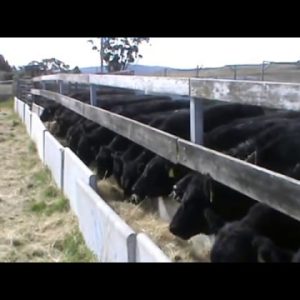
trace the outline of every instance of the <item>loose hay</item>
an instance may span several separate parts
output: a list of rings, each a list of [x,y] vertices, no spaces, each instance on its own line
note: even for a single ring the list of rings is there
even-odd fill
[[[78,227],[76,218],[71,211],[67,210],[60,200],[60,196],[55,193],[53,189],[54,185],[49,172],[46,172],[37,156],[36,150],[29,138],[23,125],[18,120],[16,114],[13,114],[11,108],[5,108],[6,114],[0,114],[0,131],[5,139],[0,145],[2,160],[0,167],[0,221],[1,225],[0,236],[0,261],[9,262],[56,262],[69,261],[75,257],[70,258],[66,253],[64,248],[57,249],[53,246],[60,242],[64,245],[64,240]],[[42,203],[43,200],[46,205],[45,207],[51,209],[51,215],[47,214],[47,211],[33,212],[30,208],[33,202]],[[79,261],[93,261],[94,258],[81,256]],[[16,125],[12,127],[14,137],[8,137],[10,127],[12,122]]]

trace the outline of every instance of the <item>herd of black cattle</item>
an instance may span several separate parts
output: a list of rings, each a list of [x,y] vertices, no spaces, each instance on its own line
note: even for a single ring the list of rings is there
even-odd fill
[[[204,175],[192,171],[180,165],[176,165],[133,142],[93,122],[54,102],[37,96],[33,101],[45,108],[40,118],[43,122],[56,121],[51,133],[65,139],[68,145],[86,165],[96,162],[98,178],[106,178],[113,175],[124,192],[124,199],[137,204],[147,197],[171,196],[181,204],[169,225],[169,230],[176,236],[186,240],[197,234],[215,235],[215,241],[211,251],[211,262],[300,262],[300,222],[219,183]],[[300,117],[300,112],[286,111],[273,111],[254,106],[237,104],[225,104],[221,102],[201,99],[204,109],[204,146],[291,177],[298,180],[300,176]],[[189,102],[167,96],[155,96],[138,94],[132,91],[103,88],[97,94],[97,102],[101,108],[127,117],[185,139],[190,140],[190,119]],[[85,103],[89,103],[90,99],[89,91],[69,93],[69,96]]]

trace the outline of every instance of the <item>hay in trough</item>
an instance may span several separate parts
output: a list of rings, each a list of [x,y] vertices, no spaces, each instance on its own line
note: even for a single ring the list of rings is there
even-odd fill
[[[124,201],[123,192],[122,190],[113,179],[109,178],[109,179],[98,181],[98,188],[100,196],[114,209],[123,220],[137,232],[141,232],[147,234],[158,247],[174,262],[189,262],[198,261],[209,262],[209,251],[210,247],[206,236],[197,236],[197,244],[194,240],[186,241],[180,239],[174,236],[168,229],[169,223],[161,220],[157,212],[157,200],[153,199],[148,199],[137,205],[130,203]],[[193,249],[197,246],[197,250]]]

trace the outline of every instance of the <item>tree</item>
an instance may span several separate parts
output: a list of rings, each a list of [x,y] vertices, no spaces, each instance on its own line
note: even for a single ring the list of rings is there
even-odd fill
[[[20,68],[20,72],[26,76],[34,77],[36,76],[52,74],[59,73],[81,73],[79,68],[77,66],[72,70],[70,70],[70,66],[62,61],[55,58],[51,58],[49,59],[44,59],[41,61],[31,61],[28,65],[21,67]]]
[[[4,56],[0,54],[0,71],[10,72],[12,71],[11,67],[7,61],[5,60]]]
[[[41,61],[33,61],[28,64],[27,67],[31,67],[35,68],[40,71],[40,73],[44,75],[56,73],[60,73],[69,72],[70,70],[70,66],[59,60],[55,58],[52,58],[48,59],[44,59]]]
[[[143,57],[139,52],[139,45],[144,42],[148,43],[150,40],[150,38],[131,38],[124,37],[120,38],[103,38],[103,42],[102,57],[106,63],[108,68],[108,72],[113,72],[117,71],[124,70],[128,67],[129,63],[133,63],[139,58]],[[92,44],[92,49],[99,52],[101,51],[92,39],[87,41]]]
[[[72,71],[72,73],[81,73],[81,72],[78,66],[76,66]]]

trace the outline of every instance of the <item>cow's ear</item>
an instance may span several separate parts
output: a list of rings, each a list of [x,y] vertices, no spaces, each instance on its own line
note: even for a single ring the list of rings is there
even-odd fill
[[[84,125],[82,124],[79,125],[79,129],[84,135],[86,133],[86,129]]]
[[[119,151],[115,151],[117,152],[112,153],[112,157],[115,159],[118,159],[119,158],[120,160],[121,154],[123,152]]]
[[[174,168],[170,168],[168,173],[168,177],[170,178],[174,178],[175,176]]]
[[[145,164],[143,163],[139,163],[137,167],[137,171],[140,173],[144,173],[143,172],[145,168]]]

